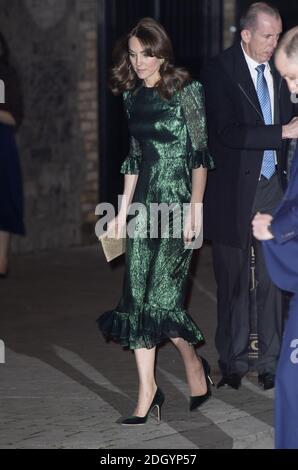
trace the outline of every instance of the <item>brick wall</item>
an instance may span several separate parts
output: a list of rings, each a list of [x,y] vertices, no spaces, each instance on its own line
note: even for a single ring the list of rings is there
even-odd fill
[[[98,194],[97,79],[97,0],[0,0],[0,29],[6,37],[10,46],[14,62],[21,77],[25,103],[25,119],[18,136],[20,155],[24,178],[27,236],[24,238],[14,237],[13,250],[17,252],[36,251],[74,245],[82,243],[82,227],[88,224],[90,235],[93,230],[94,214]]]
[[[83,135],[84,145],[85,164],[86,164],[84,181],[81,194],[82,229],[83,240],[89,241],[94,235],[94,225],[97,220],[94,213],[95,208],[98,203],[98,182],[99,178],[98,159],[98,112],[97,77],[97,7],[97,0],[80,0],[79,4],[80,14],[80,33],[85,45],[85,50],[84,65],[79,84],[79,108],[81,127],[81,131]]]
[[[223,4],[224,8],[224,28],[223,41],[224,49],[225,49],[231,46],[234,40],[235,30],[236,25],[235,22],[236,0],[224,0]]]

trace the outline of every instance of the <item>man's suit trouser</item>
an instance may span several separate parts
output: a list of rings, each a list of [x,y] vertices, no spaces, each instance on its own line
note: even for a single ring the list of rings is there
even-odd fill
[[[274,286],[269,277],[263,256],[261,243],[252,237],[251,229],[247,246],[243,249],[227,246],[217,243],[213,243],[213,254],[214,270],[217,283],[217,314],[218,320],[215,341],[219,356],[219,365],[223,375],[234,373],[244,375],[248,370],[248,350],[250,326],[250,273],[251,243],[254,246],[256,263],[257,293],[257,318],[259,359],[257,367],[259,374],[269,372],[274,374],[280,350],[282,319],[282,300],[280,290]],[[252,217],[257,211],[269,213],[273,212],[281,197],[281,193],[276,175],[269,182],[262,179],[259,183],[253,208]]]

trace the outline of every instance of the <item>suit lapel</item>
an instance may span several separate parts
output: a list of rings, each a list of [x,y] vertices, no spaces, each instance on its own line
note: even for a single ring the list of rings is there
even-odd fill
[[[273,61],[270,61],[271,73],[272,73],[274,89],[274,124],[280,124],[280,108],[279,99],[281,82],[281,78],[276,69],[273,63]]]
[[[242,49],[241,45],[240,43],[235,46],[234,55],[234,76],[240,89],[245,97],[255,109],[259,116],[263,119],[262,111],[259,102],[255,87],[246,61]]]
[[[246,99],[248,104],[255,110],[257,116],[264,122],[262,111],[260,105],[255,87],[240,43],[238,43],[233,46],[233,63],[231,68],[233,75],[232,79],[235,81],[242,94],[244,99]],[[281,79],[277,71],[274,66],[273,62],[270,62],[271,72],[273,77],[274,89],[274,124],[280,124],[280,110],[279,97],[280,93]],[[280,164],[281,152],[277,150],[277,159]]]
[[[280,94],[281,78],[276,69],[274,65],[273,61],[270,61],[270,66],[273,79],[274,93],[274,118],[273,122],[276,126],[276,124],[280,124]],[[280,168],[281,166],[281,162],[282,154],[280,150],[277,150],[276,153],[277,157],[277,161],[279,165]]]
[[[240,43],[234,46],[234,62],[233,66],[234,70],[234,78],[237,82],[238,86],[242,93],[263,121],[263,116],[254,84]],[[271,72],[273,77],[274,91],[274,124],[280,124],[280,118],[279,99],[281,79],[271,60],[270,62]]]

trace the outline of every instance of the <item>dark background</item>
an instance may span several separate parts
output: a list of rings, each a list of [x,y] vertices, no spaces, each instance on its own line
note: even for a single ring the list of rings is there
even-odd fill
[[[99,175],[100,201],[106,201],[116,204],[118,194],[122,193],[123,177],[119,172],[121,163],[125,157],[128,150],[128,136],[127,127],[123,113],[121,97],[114,97],[107,88],[108,76],[112,49],[115,42],[119,37],[127,33],[137,22],[141,18],[145,16],[153,17],[162,23],[168,32],[173,43],[177,65],[185,66],[191,73],[194,78],[198,77],[201,65],[205,59],[222,51],[223,47],[223,12],[224,0],[101,0],[102,8],[99,24],[99,67],[100,113],[99,117],[100,149],[100,168]],[[298,24],[298,0],[276,0],[270,3],[279,8],[284,24],[284,31]],[[241,0],[236,2],[235,18],[237,27],[242,12],[254,1]],[[239,37],[235,33],[235,40]]]

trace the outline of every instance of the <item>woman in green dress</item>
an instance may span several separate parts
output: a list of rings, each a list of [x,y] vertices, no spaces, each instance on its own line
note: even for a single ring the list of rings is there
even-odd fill
[[[99,327],[106,338],[119,341],[122,346],[134,350],[139,377],[139,388],[138,403],[132,416],[123,420],[121,425],[144,425],[152,409],[157,408],[159,418],[164,396],[155,380],[155,363],[156,345],[170,339],[178,349],[184,362],[190,391],[190,410],[196,409],[210,397],[210,367],[205,359],[197,356],[193,345],[201,343],[204,339],[201,331],[183,308],[186,284],[193,250],[189,245],[200,233],[202,226],[202,205],[208,168],[213,168],[213,161],[208,153],[203,91],[200,83],[192,80],[186,70],[174,66],[172,45],[163,27],[152,18],[143,18],[124,39],[119,42],[114,52],[114,64],[111,77],[111,88],[114,95],[122,92],[131,136],[130,151],[120,170],[125,174],[122,203],[118,215],[108,224],[108,231],[115,230],[118,237],[131,222],[129,211],[130,203],[141,203],[145,211],[140,210],[128,235],[126,247],[126,272],[124,282],[123,295],[116,309],[105,313],[98,320]],[[159,218],[147,217],[154,204],[163,204],[171,208],[168,221],[163,228]],[[177,236],[177,221],[183,222]],[[186,204],[187,208],[186,216],[181,215]]]

